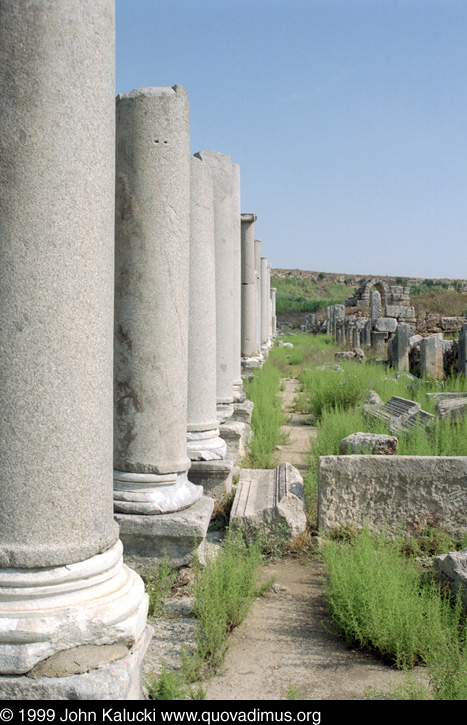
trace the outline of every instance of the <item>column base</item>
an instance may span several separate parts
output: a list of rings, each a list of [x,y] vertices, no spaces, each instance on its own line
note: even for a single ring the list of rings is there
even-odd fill
[[[264,359],[261,353],[260,355],[249,357],[243,357],[241,361],[242,373],[242,378],[249,380],[254,376],[254,371],[258,368],[262,368],[264,364]]]
[[[114,470],[114,510],[119,513],[150,515],[159,515],[178,511],[190,507],[200,499],[203,493],[202,488],[195,486],[188,480],[187,471],[164,474],[137,473]]]
[[[241,403],[245,401],[246,399],[246,395],[244,390],[243,389],[242,381],[240,380],[239,382],[235,382],[233,386],[233,391],[234,403]]]
[[[232,457],[228,456],[222,460],[200,461],[193,462],[190,471],[190,476],[193,482],[203,486],[204,493],[212,498],[219,499],[231,491],[234,467],[234,462]]]
[[[153,635],[152,627],[147,624],[137,642],[130,649],[123,645],[111,646],[87,646],[76,647],[56,654],[35,666],[28,674],[17,676],[0,676],[0,700],[142,700],[142,666],[145,653]]]
[[[152,568],[166,559],[172,568],[178,568],[189,564],[197,555],[204,564],[204,547],[206,535],[214,505],[214,499],[203,495],[193,506],[180,511],[157,515],[144,515],[116,513],[115,518],[120,528],[120,535],[124,548],[124,560],[133,569],[143,575],[147,575]]]
[[[251,426],[247,423],[235,419],[231,419],[220,426],[220,434],[227,444],[227,455],[233,458],[235,464],[238,462],[246,455],[246,451],[252,431]]]
[[[197,461],[206,461],[219,460],[224,458],[227,452],[225,441],[219,436],[219,428],[206,431],[188,431],[187,436],[187,450],[188,456],[192,462]],[[193,463],[190,469],[190,479],[193,479],[192,475]]]
[[[234,405],[233,401],[228,403],[217,403],[216,410],[216,417],[220,425],[227,420],[233,415],[234,409]]]
[[[18,675],[27,673],[39,662],[61,651],[83,645],[110,645],[119,644],[131,646],[139,639],[145,627],[148,608],[148,598],[144,591],[143,581],[136,573],[123,564],[121,541],[117,541],[115,545],[105,552],[84,561],[62,566],[39,569],[0,569],[0,673]]]

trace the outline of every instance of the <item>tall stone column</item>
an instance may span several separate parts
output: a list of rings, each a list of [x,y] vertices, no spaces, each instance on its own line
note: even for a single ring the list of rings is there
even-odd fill
[[[256,347],[257,353],[261,361],[263,358],[261,348],[261,307],[262,303],[261,298],[261,242],[258,238],[254,240],[255,252],[255,263],[256,285]]]
[[[201,500],[203,489],[188,480],[189,459],[187,453],[188,341],[188,306],[190,227],[190,158],[189,103],[185,88],[178,86],[138,89],[117,97],[115,313],[114,464],[114,506],[126,555],[137,567],[166,555],[175,564],[184,563],[193,556],[194,537],[204,541],[204,535],[194,527],[192,531],[175,533],[176,512],[189,509]]]
[[[232,161],[230,157],[214,151],[200,151],[194,155],[203,161],[209,169],[213,186],[214,229],[215,241],[216,308],[216,329],[217,375],[216,383],[217,397],[217,414],[220,421],[227,420],[233,413],[234,396],[233,391],[234,372],[233,367],[234,354],[233,341],[234,316],[233,311],[233,267],[234,263],[232,237],[232,190],[233,180]]]
[[[420,373],[421,377],[428,377],[434,379],[442,380],[444,377],[443,352],[443,338],[442,333],[436,333],[424,338],[420,341]]]
[[[215,254],[214,241],[213,194],[211,178],[205,163],[196,157],[191,157],[191,224],[190,247],[190,284],[188,370],[188,455],[192,461],[223,459],[226,453],[226,445],[223,439],[219,437],[219,427],[216,410],[216,324]]]
[[[190,479],[195,483],[203,485],[204,491],[211,496],[221,496],[230,491],[233,477],[233,459],[227,455],[227,444],[220,435],[217,411],[216,380],[217,376],[216,339],[216,288],[213,189],[209,164],[196,157],[191,157],[191,223],[190,246],[190,284],[188,372],[188,454],[191,460]]]
[[[241,330],[242,334],[241,339],[241,352],[244,359],[254,358],[257,352],[256,327],[256,280],[255,257],[254,225],[257,218],[255,214],[241,214],[241,242],[242,246],[241,265],[241,319],[242,325]]]
[[[272,326],[272,308],[271,285],[271,266],[268,262],[268,326],[269,330],[268,335],[268,340],[269,344],[272,344],[272,333],[273,335]]]
[[[269,315],[270,308],[269,281],[268,261],[266,257],[261,257],[261,344],[263,353],[268,351],[269,347],[269,320],[270,314]]]
[[[241,209],[240,176],[240,168],[238,164],[232,164],[232,237],[233,259],[233,388],[234,402],[239,403],[245,401],[246,396],[243,388],[241,358]]]
[[[458,346],[458,361],[457,365],[459,374],[461,374],[467,377],[467,324],[463,324],[459,337]]]
[[[124,564],[112,503],[112,410],[114,147],[114,9],[112,0],[83,0],[79,3],[62,0],[0,0],[0,239],[2,304],[0,310],[0,456],[2,475],[0,503],[0,699],[96,699],[107,686],[109,698],[141,698],[140,664],[149,637],[146,627],[147,599],[141,579]],[[87,644],[99,646],[98,653],[105,658],[103,645],[122,644],[124,657],[104,674],[99,667],[86,675],[73,674],[73,648]],[[70,678],[40,677],[40,661],[47,660],[53,674],[53,654],[70,649]],[[35,666],[37,679],[20,676]]]
[[[370,318],[373,326],[375,321],[381,317],[382,317],[382,312],[381,297],[380,293],[376,290],[370,290]]]
[[[272,334],[274,338],[277,334],[277,327],[276,304],[276,298],[277,288],[271,287],[270,291],[271,299],[272,321]]]

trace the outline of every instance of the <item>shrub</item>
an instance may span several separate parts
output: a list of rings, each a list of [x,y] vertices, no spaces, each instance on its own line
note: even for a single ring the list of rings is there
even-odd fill
[[[328,578],[325,587],[325,596],[332,616],[345,640],[352,645],[357,644],[363,648],[374,649],[395,663],[398,668],[412,667],[419,662],[435,665],[449,651],[464,652],[465,630],[463,610],[459,597],[453,607],[449,596],[434,578],[421,578],[415,563],[401,555],[399,542],[389,542],[384,535],[374,536],[368,529],[364,529],[349,543],[330,541],[323,549]]]

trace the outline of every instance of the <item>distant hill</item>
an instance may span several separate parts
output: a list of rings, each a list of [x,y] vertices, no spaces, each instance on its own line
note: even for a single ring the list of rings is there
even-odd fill
[[[391,285],[401,285],[410,289],[411,303],[415,308],[417,317],[432,313],[448,316],[467,316],[467,279],[434,279],[407,277],[396,277],[381,275],[353,275],[341,273],[331,273],[293,269],[271,269],[271,285],[277,289],[276,301],[278,318],[282,321],[294,325],[303,324],[305,313],[316,312],[319,317],[323,317],[327,306],[333,304],[345,304],[346,300],[352,297],[356,289],[369,280],[383,280]],[[352,308],[347,308],[348,315],[353,312]],[[364,310],[360,308],[357,314],[364,314]]]
[[[371,279],[379,279],[387,281],[390,284],[402,284],[409,286],[423,285],[427,282],[427,278],[402,277],[404,276],[395,277],[376,274],[372,275],[355,275],[340,273],[336,273],[309,271],[297,269],[278,269],[271,269],[271,276],[277,279],[285,279],[289,278],[298,279],[309,279],[319,284],[324,283],[345,284],[348,286],[358,287],[363,281]],[[437,284],[442,285],[447,284],[449,288],[456,289],[460,283],[461,287],[467,289],[467,280],[459,278],[457,279],[438,278],[431,280]]]

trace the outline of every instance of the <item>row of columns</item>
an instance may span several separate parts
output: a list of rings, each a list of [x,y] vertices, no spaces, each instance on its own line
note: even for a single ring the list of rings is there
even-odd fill
[[[271,267],[266,258],[261,256],[261,241],[255,238],[254,226],[257,219],[256,214],[241,214],[241,248],[242,252],[241,283],[241,356],[244,373],[261,364],[267,355],[276,334],[276,289],[271,287]]]
[[[250,234],[245,244],[246,216],[240,214],[240,171],[229,157],[209,150],[190,156],[189,102],[183,87],[137,89],[114,99],[114,0],[0,0],[0,136],[3,144],[0,159],[0,271],[3,300],[0,309],[0,379],[2,484],[0,491],[0,689],[1,699],[101,698],[102,672],[84,677],[33,679],[27,676],[37,664],[59,652],[84,645],[122,645],[128,651],[109,667],[117,669],[104,699],[139,698],[141,661],[152,633],[146,622],[148,601],[141,578],[127,562],[162,558],[167,550],[177,564],[189,559],[205,534],[214,501],[203,493],[203,472],[190,482],[190,468],[198,462],[225,461],[228,449],[221,431],[244,401],[241,360],[262,359],[272,341],[274,312],[267,259],[259,259],[259,242]]]

